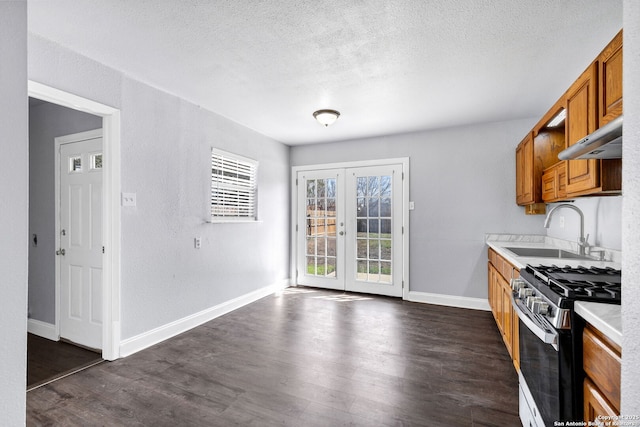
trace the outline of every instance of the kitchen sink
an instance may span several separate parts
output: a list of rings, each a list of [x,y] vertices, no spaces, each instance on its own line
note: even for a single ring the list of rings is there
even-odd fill
[[[569,251],[561,249],[545,248],[512,247],[505,247],[504,249],[508,250],[517,256],[526,257],[549,258],[558,258],[582,260],[593,260],[594,258],[586,255],[582,255]]]

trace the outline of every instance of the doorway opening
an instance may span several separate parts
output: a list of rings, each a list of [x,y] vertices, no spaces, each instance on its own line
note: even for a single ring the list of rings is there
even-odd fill
[[[100,271],[94,268],[94,283],[99,283],[98,292],[100,297],[93,300],[94,313],[100,313],[101,323],[96,333],[100,335],[99,340],[102,359],[114,360],[120,357],[120,326],[120,274],[119,270],[120,248],[120,111],[112,107],[29,80],[28,85],[30,104],[47,103],[73,110],[77,113],[96,117],[101,128],[102,148],[91,153],[94,166],[99,165],[102,182],[96,218],[100,217],[101,227],[98,231],[101,242],[99,253],[93,256],[100,258]],[[43,307],[51,303],[51,291],[40,300],[30,298],[29,321],[29,332],[55,341],[61,339],[60,318],[60,303],[59,280],[56,284],[54,318],[52,323],[51,307],[43,308],[50,313],[42,315]],[[60,227],[60,218],[56,215],[54,221],[56,225],[54,235],[55,240],[54,249],[58,258],[62,255],[61,239],[56,234],[66,233],[66,229]],[[47,237],[33,230],[30,217],[31,245],[33,249],[41,245],[46,246],[46,240],[51,240],[51,234]],[[46,163],[52,181],[53,177],[54,161]],[[51,140],[50,155],[54,155],[54,141]],[[30,162],[37,153],[30,151]],[[29,217],[38,215],[32,211]],[[96,347],[90,343],[87,347]],[[42,300],[44,305],[38,305]]]

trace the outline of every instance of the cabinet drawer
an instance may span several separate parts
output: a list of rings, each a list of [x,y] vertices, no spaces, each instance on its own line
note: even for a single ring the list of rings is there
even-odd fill
[[[617,410],[611,406],[607,399],[603,396],[598,388],[587,378],[584,381],[583,389],[584,393],[584,415],[585,421],[595,422],[603,416],[608,417],[613,417],[620,414]]]
[[[601,391],[606,398],[616,409],[620,409],[620,390],[621,362],[620,349],[613,343],[588,324],[583,331],[583,364],[585,373]]]

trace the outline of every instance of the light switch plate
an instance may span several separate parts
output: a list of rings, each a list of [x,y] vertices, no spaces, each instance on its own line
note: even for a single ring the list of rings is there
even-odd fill
[[[135,207],[136,205],[136,193],[122,193],[121,196],[121,203],[123,207]]]
[[[415,202],[413,201],[409,201],[409,210],[414,210],[415,208]]]

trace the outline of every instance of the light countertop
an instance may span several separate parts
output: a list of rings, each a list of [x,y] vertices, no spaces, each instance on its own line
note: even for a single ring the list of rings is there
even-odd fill
[[[592,302],[575,302],[575,311],[583,318],[615,343],[622,347],[622,328],[621,305],[596,303]]]
[[[565,265],[573,267],[581,266],[590,267],[608,267],[620,269],[621,252],[603,248],[596,249],[605,249],[605,261],[589,260],[578,260],[563,258],[546,258],[518,256],[505,248],[514,247],[562,249],[577,252],[578,248],[577,243],[541,235],[486,234],[486,243],[500,255],[519,269],[525,268],[527,264],[536,265]],[[575,309],[578,314],[617,344],[621,346],[622,336],[621,305],[587,302],[575,302]]]

